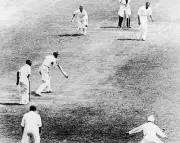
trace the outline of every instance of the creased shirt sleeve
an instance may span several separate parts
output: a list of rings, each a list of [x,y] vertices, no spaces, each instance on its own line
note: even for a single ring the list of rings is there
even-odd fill
[[[132,134],[140,132],[143,130],[143,125],[140,126],[135,128],[129,131],[129,134]]]
[[[156,131],[157,135],[158,135],[164,138],[166,137],[165,132],[164,134],[158,126],[156,126]]]
[[[42,127],[42,123],[40,115],[38,115],[38,119],[37,124],[38,127]]]
[[[149,8],[149,15],[152,15],[152,10],[153,9]]]
[[[21,126],[24,127],[25,127],[25,117],[24,115],[21,122]]]

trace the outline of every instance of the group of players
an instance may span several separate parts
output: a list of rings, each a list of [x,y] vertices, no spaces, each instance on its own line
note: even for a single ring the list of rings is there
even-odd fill
[[[30,136],[32,136],[34,141],[34,143],[40,143],[40,137],[42,122],[41,124],[41,119],[40,115],[36,113],[36,106],[32,105],[31,107],[30,105],[30,112],[27,113],[23,116],[21,124],[22,128],[23,135],[22,138],[22,143],[28,143],[30,139]],[[63,69],[59,64],[57,61],[57,58],[59,54],[58,52],[53,52],[53,54],[45,57],[45,59],[39,69],[39,73],[41,74],[42,78],[42,83],[38,89],[36,91],[36,95],[41,96],[41,93],[45,88],[47,93],[50,93],[52,90],[50,84],[50,78],[49,69],[53,66],[58,66],[61,71],[66,78],[68,78],[68,76]],[[152,115],[148,117],[148,122],[126,133],[129,134],[127,135],[143,131],[144,136],[141,142],[142,143],[163,143],[157,136],[157,134],[163,138],[167,138],[167,136],[161,130],[158,126],[154,124],[155,119],[156,118]],[[20,104],[27,104],[29,101],[29,78],[31,74],[31,68],[32,62],[29,60],[27,60],[25,65],[18,70],[17,75],[17,83],[15,84],[20,85],[21,89],[22,88],[21,92],[22,94],[20,102]],[[151,15],[150,16],[152,21],[152,11],[150,7],[150,3],[146,2],[145,6],[142,6],[138,11],[138,23],[140,26],[141,31],[138,37],[138,39],[142,39],[143,41],[146,39],[147,33],[147,16]],[[74,12],[73,17],[71,22],[74,22],[73,21],[76,15],[77,17],[78,29],[82,34],[86,35],[87,31],[88,23],[88,17],[87,13],[83,8],[83,6],[80,6],[78,10]],[[128,0],[119,0],[120,4],[120,14],[122,11],[122,7],[126,8],[128,5]],[[128,16],[128,21],[130,20]]]
[[[140,7],[137,13],[138,19],[138,24],[140,27],[140,31],[137,36],[137,39],[140,40],[145,41],[147,36],[148,30],[148,18],[146,17],[150,16],[152,22],[154,21],[152,17],[152,9],[150,7],[150,2],[146,2],[144,6]],[[126,23],[127,28],[131,28],[130,23],[131,10],[130,5],[131,0],[118,0],[120,7],[118,13],[119,17],[118,28],[121,28],[124,17],[126,18]],[[79,30],[81,34],[85,35],[87,34],[88,22],[88,15],[86,11],[87,10],[84,10],[83,6],[80,6],[79,9],[74,12],[73,17],[71,21],[72,23],[74,20],[75,16],[77,17],[77,21],[78,29]]]
[[[41,96],[41,92],[46,89],[47,94],[48,93],[51,93],[52,91],[50,84],[50,81],[51,77],[49,73],[49,68],[53,67],[58,66],[58,67],[65,77],[68,78],[68,75],[66,73],[57,61],[57,58],[59,54],[58,51],[54,52],[52,53],[54,54],[46,56],[43,63],[42,64],[39,69],[39,73],[41,74],[42,78],[42,83],[39,88],[35,92],[37,96]],[[20,104],[28,104],[29,100],[30,89],[29,91],[30,82],[29,78],[31,74],[31,69],[32,61],[28,60],[26,60],[26,64],[18,70],[17,75],[17,80],[16,85],[20,85],[21,89],[21,97]]]

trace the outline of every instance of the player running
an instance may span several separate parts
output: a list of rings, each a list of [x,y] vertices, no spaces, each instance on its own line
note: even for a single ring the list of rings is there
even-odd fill
[[[76,15],[77,18],[77,21],[78,29],[81,33],[82,34],[86,35],[87,34],[88,20],[88,16],[87,12],[83,9],[83,6],[80,6],[79,9],[74,12],[73,17],[71,21],[72,23]]]

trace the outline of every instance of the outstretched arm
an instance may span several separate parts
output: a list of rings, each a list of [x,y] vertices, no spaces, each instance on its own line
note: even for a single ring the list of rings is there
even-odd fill
[[[140,132],[143,130],[143,125],[140,126],[129,131],[129,134],[132,134]]]
[[[68,76],[61,66],[60,66],[59,62],[57,65],[60,70],[65,77],[68,78]]]
[[[152,15],[150,15],[151,21],[154,22],[153,17],[152,19]]]
[[[76,15],[74,12],[71,22],[73,22]]]
[[[156,127],[156,131],[157,135],[161,136],[163,138],[167,138],[166,134],[161,131],[161,130],[157,125]]]

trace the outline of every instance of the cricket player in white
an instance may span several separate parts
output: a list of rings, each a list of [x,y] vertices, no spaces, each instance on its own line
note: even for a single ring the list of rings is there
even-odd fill
[[[168,137],[164,134],[166,133],[163,133],[159,127],[153,123],[155,119],[153,115],[152,115],[148,117],[148,122],[138,127],[133,129],[130,132],[129,130],[129,134],[131,134],[143,131],[144,136],[142,141],[139,143],[164,143],[156,136],[158,135],[164,138],[166,138]]]
[[[146,39],[146,38],[148,31],[148,21],[147,17],[150,16],[152,22],[153,22],[152,15],[152,11],[150,7],[150,3],[148,2],[146,2],[146,5],[141,7],[138,11],[137,16],[138,14],[138,23],[140,26],[140,32],[138,36],[137,37],[137,38],[142,40],[145,41]]]
[[[30,60],[26,60],[26,65],[25,65],[18,70],[17,75],[17,81],[16,85],[20,85],[21,89],[21,97],[20,104],[27,104],[29,101],[29,79],[31,72],[31,66],[32,62]]]
[[[40,115],[37,113],[36,112],[36,106],[32,105],[30,107],[30,112],[29,112],[25,114],[24,115],[21,122],[22,130],[22,134],[23,132],[21,143],[29,143],[32,137],[33,143],[40,143],[40,136],[42,124]]]
[[[121,28],[123,20],[124,15],[125,16],[127,20],[127,27],[130,28],[130,18],[131,12],[130,5],[129,5],[131,1],[132,0],[118,0],[118,1],[120,5],[119,11],[118,12],[119,18],[118,27]]]
[[[76,15],[77,19],[78,29],[82,34],[86,35],[87,34],[88,20],[88,16],[87,12],[83,9],[83,6],[80,6],[79,9],[74,12],[73,17],[71,21],[72,23]]]
[[[53,67],[58,66],[65,77],[68,78],[67,74],[65,72],[59,64],[58,62],[57,64],[57,58],[59,54],[58,52],[53,52],[53,55],[50,55],[46,56],[44,61],[39,70],[39,72],[42,76],[42,83],[38,89],[37,88],[36,95],[41,96],[41,92],[46,88],[47,89],[47,93],[51,93],[52,91],[50,84],[50,81],[51,77],[49,72],[49,68]]]

